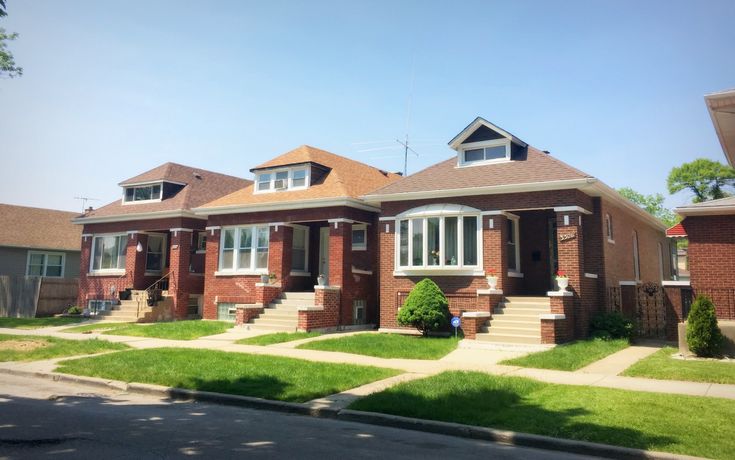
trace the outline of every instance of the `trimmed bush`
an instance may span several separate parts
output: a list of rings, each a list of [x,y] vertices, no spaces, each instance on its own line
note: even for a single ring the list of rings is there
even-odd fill
[[[435,331],[446,328],[449,323],[449,318],[450,314],[446,297],[439,287],[431,280],[427,278],[417,283],[409,294],[398,314],[397,320],[400,325],[416,327],[425,337],[431,331]]]
[[[686,338],[689,349],[698,356],[707,357],[715,356],[719,355],[723,341],[723,337],[718,326],[714,304],[707,296],[697,296],[691,307],[688,317],[687,322]]]
[[[626,318],[619,312],[610,312],[596,315],[591,322],[591,336],[595,338],[606,339],[604,340],[621,339],[619,338],[630,340],[633,335],[634,329],[632,321]]]

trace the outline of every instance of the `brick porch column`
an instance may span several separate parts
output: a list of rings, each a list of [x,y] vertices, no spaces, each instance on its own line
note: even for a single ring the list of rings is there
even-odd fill
[[[188,284],[189,278],[189,270],[191,251],[191,247],[192,229],[171,229],[170,238],[169,264],[170,268],[169,285],[169,294],[173,299],[174,306],[173,316],[177,319],[185,319],[187,315],[188,304],[190,291]]]
[[[206,231],[207,238],[205,258],[204,281],[204,291],[203,310],[202,315],[204,319],[217,319],[217,314],[216,295],[218,291],[216,288],[217,280],[215,273],[219,267],[219,254],[220,236],[221,228],[218,226],[209,227]]]
[[[146,289],[145,272],[148,236],[143,233],[134,232],[128,234],[126,257],[126,268],[125,287],[129,287],[138,290]],[[142,250],[139,252],[136,250],[139,242]]]
[[[556,210],[557,229],[558,259],[559,271],[565,272],[569,278],[569,285],[568,290],[573,293],[573,322],[568,321],[569,339],[586,336],[589,322],[589,312],[583,309],[581,299],[583,295],[584,259],[584,241],[582,227],[583,214],[579,211]]]
[[[352,297],[350,290],[352,279],[352,250],[351,246],[352,226],[352,222],[340,219],[329,222],[329,274],[328,285],[341,287],[340,303],[341,305],[338,324],[339,325],[352,323]]]
[[[498,277],[498,290],[502,290],[507,289],[508,280],[507,279],[508,266],[506,246],[507,238],[507,218],[503,213],[498,214],[483,216],[481,220],[483,227],[483,266],[486,273],[489,269],[493,269]]]
[[[285,225],[272,225],[270,229],[269,254],[268,267],[269,273],[275,273],[277,279],[285,291],[288,291],[291,266],[291,259],[292,255],[291,250],[293,238],[293,228]]]

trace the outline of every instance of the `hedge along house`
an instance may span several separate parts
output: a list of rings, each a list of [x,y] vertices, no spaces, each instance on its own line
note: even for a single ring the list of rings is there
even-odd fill
[[[379,208],[366,204],[359,196],[396,181],[401,177],[310,146],[302,146],[251,169],[255,183],[196,209],[197,216],[208,217],[204,305],[204,319],[236,320],[238,324],[251,323],[258,329],[297,330],[332,329],[377,322],[377,239],[376,228]]]
[[[453,314],[462,314],[465,337],[498,342],[557,343],[586,335],[591,315],[605,308],[610,292],[619,296],[621,286],[635,286],[645,281],[659,282],[670,277],[670,260],[664,225],[602,182],[533,147],[482,118],[477,118],[449,143],[458,155],[368,194],[364,200],[382,208],[379,232],[380,258],[380,329],[397,328],[396,314],[415,283],[428,276],[446,292]],[[556,272],[565,272],[569,281],[568,291],[559,291],[555,278]],[[498,275],[497,288],[489,289],[486,273]]]
[[[91,209],[75,219],[75,223],[83,226],[81,248],[81,262],[78,305],[106,313],[110,318],[128,321],[178,319],[200,314],[199,302],[204,290],[205,232],[206,218],[193,213],[192,208],[247,186],[251,181],[173,163],[166,163],[158,167],[120,183],[122,198],[96,210]]]

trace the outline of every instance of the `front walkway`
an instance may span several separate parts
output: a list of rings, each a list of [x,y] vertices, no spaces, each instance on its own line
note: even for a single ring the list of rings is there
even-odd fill
[[[477,371],[497,375],[525,377],[549,383],[592,386],[638,391],[735,399],[735,385],[661,380],[618,376],[619,368],[635,357],[656,352],[657,348],[641,347],[631,347],[599,361],[595,372],[594,364],[575,372],[526,368],[496,364],[501,360],[523,354],[518,351],[500,351],[465,348],[460,348],[438,360],[390,359],[345,353],[292,348],[280,344],[268,346],[243,345],[235,344],[235,340],[248,336],[260,335],[254,331],[238,330],[194,340],[178,340],[93,334],[65,333],[49,328],[32,330],[0,329],[0,334],[48,336],[77,340],[102,339],[125,344],[137,349],[169,347],[207,349],[261,355],[289,357],[311,361],[372,366],[395,369],[413,375],[405,378],[418,378],[450,370]],[[50,372],[54,369],[56,360],[32,362],[12,362],[0,363],[2,369],[14,368]],[[376,391],[385,388],[385,381],[370,383]],[[362,397],[369,388],[348,390]],[[319,340],[338,336],[338,334],[319,336]],[[395,383],[402,380],[395,378],[390,383]],[[301,343],[315,339],[304,339]]]

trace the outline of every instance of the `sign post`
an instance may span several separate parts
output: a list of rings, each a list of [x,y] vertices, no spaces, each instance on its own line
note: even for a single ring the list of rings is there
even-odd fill
[[[457,338],[457,330],[460,326],[461,322],[460,318],[456,316],[453,316],[451,320],[451,325],[454,327],[455,331],[455,338]]]

